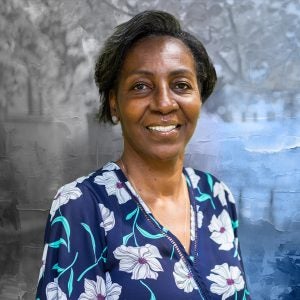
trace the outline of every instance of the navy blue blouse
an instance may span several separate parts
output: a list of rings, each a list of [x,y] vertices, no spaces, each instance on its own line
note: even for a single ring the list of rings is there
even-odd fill
[[[238,243],[237,232],[238,223],[234,199],[227,186],[211,175],[189,168],[183,170],[189,190],[191,213],[190,254],[186,252],[179,240],[156,220],[147,206],[135,191],[121,169],[111,161],[101,169],[86,177],[82,177],[60,188],[51,207],[46,229],[43,258],[36,299],[90,299],[148,299],[152,300],[169,299],[219,299],[246,300],[250,299],[246,284]]]

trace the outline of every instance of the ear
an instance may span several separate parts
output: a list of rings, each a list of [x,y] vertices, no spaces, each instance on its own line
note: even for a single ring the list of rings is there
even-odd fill
[[[117,97],[116,93],[113,89],[109,91],[109,103],[111,116],[115,116],[119,118],[118,108]]]

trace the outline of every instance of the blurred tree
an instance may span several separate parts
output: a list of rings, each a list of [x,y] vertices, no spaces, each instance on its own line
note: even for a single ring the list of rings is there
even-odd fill
[[[299,55],[300,35],[298,30],[300,18],[295,15],[300,13],[299,1],[237,1],[229,0],[227,1],[202,1],[203,13],[199,16],[195,7],[191,12],[192,17],[187,19],[189,28],[205,42],[212,51],[212,55],[217,66],[219,81],[214,100],[208,102],[206,108],[212,112],[216,112],[220,106],[225,107],[221,111],[221,115],[225,120],[230,121],[230,115],[232,108],[248,106],[249,102],[253,103],[253,94],[261,95],[266,101],[283,100],[281,92],[289,91],[294,102],[299,90],[300,76],[300,59]],[[238,90],[244,94],[233,98],[226,97],[226,91],[222,88],[226,85],[226,89],[232,89],[233,94]],[[295,107],[287,105],[286,108],[295,115]],[[205,30],[198,29],[200,23],[205,24]],[[284,101],[290,102],[290,98]]]
[[[1,14],[0,31],[1,35],[0,48],[0,63],[2,71],[0,77],[0,81],[2,88],[0,92],[0,104],[4,114],[8,113],[10,107],[14,107],[12,112],[17,113],[33,115],[42,115],[45,111],[45,102],[48,106],[53,107],[54,102],[66,102],[71,99],[71,95],[73,88],[77,68],[86,58],[81,50],[82,46],[80,36],[74,34],[74,28],[68,25],[67,20],[63,20],[62,11],[59,3],[50,1],[27,1],[13,0],[15,1],[4,0],[1,5],[0,14]]]
[[[300,33],[297,29],[300,25],[300,3],[296,0],[279,0],[271,1],[253,0],[243,1],[227,0],[169,1],[155,0],[151,2],[131,0],[88,0],[59,2],[52,0],[3,0],[0,9],[1,20],[0,25],[1,40],[0,45],[0,66],[3,71],[0,77],[0,82],[3,87],[0,92],[0,104],[2,113],[7,114],[10,107],[14,105],[13,111],[31,114],[58,113],[68,105],[71,100],[75,107],[72,111],[82,109],[82,104],[96,105],[96,96],[92,81],[92,71],[93,60],[101,45],[114,26],[129,19],[133,15],[146,9],[160,9],[168,11],[176,15],[187,29],[200,38],[207,47],[217,67],[219,81],[213,101],[207,101],[206,110],[219,114],[227,121],[231,121],[233,107],[241,106],[247,116],[248,102],[253,101],[252,94],[261,94],[268,101],[284,101],[281,91],[289,91],[289,104],[285,105],[287,114],[294,115],[299,112],[299,105],[290,104],[299,100],[300,56]],[[227,93],[231,94],[240,93],[239,97],[228,97]],[[272,111],[266,113],[271,116]]]

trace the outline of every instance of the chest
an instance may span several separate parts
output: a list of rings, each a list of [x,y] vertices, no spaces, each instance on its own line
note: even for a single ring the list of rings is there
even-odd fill
[[[170,206],[163,206],[152,211],[154,218],[165,228],[175,236],[181,243],[185,249],[188,254],[190,251],[191,224],[191,215],[190,208],[185,206],[180,206],[172,205]]]

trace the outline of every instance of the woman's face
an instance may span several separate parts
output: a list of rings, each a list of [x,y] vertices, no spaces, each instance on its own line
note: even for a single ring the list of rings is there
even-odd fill
[[[135,154],[146,159],[170,160],[183,157],[185,148],[195,129],[201,106],[201,97],[198,86],[194,59],[189,49],[178,39],[168,36],[148,37],[137,42],[130,50],[126,56],[121,70],[117,91],[111,91],[110,98],[110,104],[112,115],[117,115],[121,123],[124,140],[124,153],[129,154]]]

